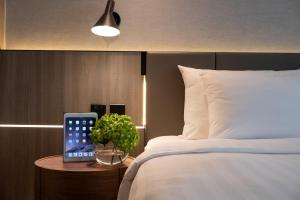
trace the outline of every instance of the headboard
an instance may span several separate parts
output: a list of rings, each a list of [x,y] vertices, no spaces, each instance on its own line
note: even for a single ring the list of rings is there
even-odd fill
[[[184,85],[181,75],[177,67],[178,64],[186,66],[190,66],[196,68],[214,69],[215,61],[214,53],[169,53],[147,52],[147,71],[146,75],[147,87],[147,117],[146,115],[147,124],[146,128],[147,132],[145,142],[152,138],[163,135],[169,135],[180,134],[182,131],[183,125]]]
[[[221,53],[211,53],[163,52],[147,52],[147,72],[146,76],[147,80],[147,114],[146,119],[147,123],[146,130],[146,141],[152,138],[164,135],[181,135],[184,122],[183,120],[184,102],[184,84],[180,73],[177,67],[178,64],[195,68],[222,70],[290,70],[300,68],[300,53]]]

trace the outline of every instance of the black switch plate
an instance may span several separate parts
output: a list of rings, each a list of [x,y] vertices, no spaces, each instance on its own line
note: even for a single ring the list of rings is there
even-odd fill
[[[111,104],[110,107],[110,113],[115,113],[121,115],[125,115],[125,104]]]
[[[91,104],[91,112],[94,112],[98,114],[98,119],[99,119],[104,115],[106,114],[106,105],[96,104]]]

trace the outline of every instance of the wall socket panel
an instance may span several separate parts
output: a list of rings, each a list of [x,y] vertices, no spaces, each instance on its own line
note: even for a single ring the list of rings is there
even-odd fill
[[[121,115],[125,115],[125,104],[110,104],[110,113],[115,113]]]
[[[104,115],[106,114],[106,105],[96,104],[91,104],[91,112],[94,112],[98,114],[98,119],[99,119]]]

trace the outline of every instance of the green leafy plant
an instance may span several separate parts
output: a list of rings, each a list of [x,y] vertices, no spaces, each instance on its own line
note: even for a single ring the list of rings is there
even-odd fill
[[[99,118],[92,129],[90,134],[91,140],[93,144],[101,144],[105,145],[109,142],[111,142],[117,147],[121,150],[127,153],[135,147],[138,143],[139,139],[139,135],[135,126],[130,117],[126,115],[111,114],[107,114]]]

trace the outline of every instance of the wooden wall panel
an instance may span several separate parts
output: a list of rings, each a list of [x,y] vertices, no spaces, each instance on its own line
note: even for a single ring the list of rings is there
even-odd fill
[[[18,128],[0,128],[0,199],[11,200],[34,200],[34,182],[35,178],[34,171],[34,161],[43,157],[53,155],[62,154],[63,150],[63,129],[36,129],[32,128],[28,129]],[[144,129],[139,129],[140,137],[140,144],[132,151],[131,156],[137,156],[144,150]]]
[[[0,55],[0,91],[3,98],[0,98],[0,123],[16,124],[63,124],[63,112],[88,112],[92,103],[106,104],[117,103],[126,104],[126,113],[130,115],[138,126],[142,124],[142,77],[140,74],[140,52],[83,52],[61,51],[2,51]]]
[[[15,124],[62,124],[63,106],[63,79],[64,55],[60,52],[23,51],[2,51],[0,61],[0,91],[3,98],[0,98],[0,123]]]
[[[64,112],[84,112],[90,110],[90,103],[101,103],[107,105],[117,103],[121,103],[126,105],[126,113],[131,116],[137,125],[142,125],[142,77],[140,74],[140,53],[130,52],[103,52],[99,53],[91,52],[86,52],[83,54],[78,52],[76,56],[69,54],[65,57],[64,80]],[[106,110],[109,111],[109,105]]]
[[[140,73],[140,52],[102,52],[56,51],[7,51],[1,50],[0,55],[0,124],[63,124],[63,112],[88,112],[92,103],[104,104],[121,103],[126,104],[126,113],[131,116],[137,125],[142,125],[142,77]],[[63,148],[63,129],[7,128],[0,128],[0,199],[13,200],[17,199],[32,200],[34,195],[34,161],[41,157],[57,154],[62,154]],[[137,156],[144,148],[144,129],[140,130],[141,139],[140,144],[131,154]]]
[[[32,200],[34,195],[34,161],[39,158],[50,155],[61,154],[63,151],[62,129],[34,129],[0,128],[0,157],[1,161],[0,170],[0,199],[13,200],[21,199],[26,200]]]
[[[138,144],[135,149],[130,152],[130,155],[134,157],[136,157],[144,151],[145,143],[145,129],[139,129],[138,131],[140,135],[140,139]]]
[[[5,26],[5,0],[0,0],[0,49],[4,49],[4,38],[5,32],[4,34],[5,29],[4,24]]]

